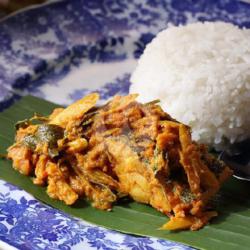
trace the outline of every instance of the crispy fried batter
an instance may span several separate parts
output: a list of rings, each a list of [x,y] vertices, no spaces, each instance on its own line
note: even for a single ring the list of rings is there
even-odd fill
[[[170,216],[170,221],[161,228],[170,230],[183,229],[196,230],[204,226],[212,217],[217,216],[216,212],[207,210],[207,205],[209,201],[219,189],[221,185],[232,173],[229,168],[209,154],[206,147],[192,141],[189,127],[176,121],[163,111],[157,103],[140,104],[135,100],[138,95],[118,96],[114,97],[112,101],[101,107],[94,106],[98,99],[98,94],[92,94],[64,109],[56,109],[44,124],[40,125],[28,125],[18,129],[15,143],[8,151],[8,157],[13,160],[13,166],[23,174],[35,176],[34,183],[40,185],[48,183],[47,191],[50,197],[64,201],[68,205],[72,204],[80,197],[87,197],[94,207],[105,210],[111,209],[113,203],[122,196],[126,195],[139,202],[149,204],[166,215]],[[44,125],[43,130],[39,128]]]

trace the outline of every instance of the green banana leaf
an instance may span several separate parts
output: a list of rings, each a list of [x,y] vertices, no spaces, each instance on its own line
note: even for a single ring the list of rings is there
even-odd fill
[[[22,188],[43,202],[55,208],[62,210],[70,215],[78,217],[86,221],[111,229],[126,233],[144,236],[153,236],[179,242],[201,249],[225,249],[229,250],[234,249],[250,249],[250,187],[249,183],[232,179],[225,184],[222,189],[216,200],[217,211],[219,212],[219,216],[211,221],[211,223],[200,230],[195,232],[187,231],[171,232],[158,229],[167,221],[167,217],[157,211],[149,206],[126,200],[122,200],[116,204],[111,212],[102,211],[92,208],[88,202],[83,199],[72,206],[67,206],[63,203],[49,198],[44,187],[34,185],[31,178],[22,175],[13,169],[10,161],[1,158],[0,163],[0,178]],[[5,153],[8,146],[11,145],[14,139],[14,124],[18,121],[32,116],[36,112],[45,115],[49,114],[57,105],[28,95],[0,114],[0,153]]]

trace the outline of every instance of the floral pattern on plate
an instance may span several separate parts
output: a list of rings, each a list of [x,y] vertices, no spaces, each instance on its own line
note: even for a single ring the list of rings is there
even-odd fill
[[[88,249],[113,250],[117,249],[140,250],[167,249],[171,249],[180,250],[184,248],[181,245],[173,242],[152,238],[127,236],[113,231],[85,223],[81,220],[72,217],[60,211],[43,204],[36,200],[30,195],[26,193],[14,186],[0,180],[1,189],[0,198],[0,239],[15,246],[19,249],[30,249],[45,250],[60,249],[64,250],[73,249]],[[184,249],[191,249],[188,246]]]
[[[97,62],[111,62],[127,60],[129,58],[138,58],[145,46],[154,36],[158,32],[169,24],[177,25],[197,21],[207,21],[221,20],[234,23],[240,26],[250,27],[250,8],[248,4],[233,0],[202,0],[198,1],[188,0],[133,0],[129,1],[115,0],[96,0],[90,1],[78,0],[64,1],[56,1],[50,5],[45,5],[39,9],[35,8],[18,14],[4,20],[0,25],[0,76],[0,85],[4,85],[17,94],[25,94],[29,92],[41,96],[46,86],[60,81],[73,70],[85,64]],[[9,95],[1,93],[1,100],[10,99]],[[61,99],[54,99],[63,104],[70,103]]]

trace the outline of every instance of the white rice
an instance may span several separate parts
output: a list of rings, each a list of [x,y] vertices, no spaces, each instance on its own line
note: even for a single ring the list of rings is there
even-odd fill
[[[238,27],[228,23],[218,22],[207,22],[190,24],[186,26],[172,27],[160,32],[146,48],[143,54],[139,60],[138,65],[131,77],[132,84],[130,88],[130,93],[140,93],[139,100],[145,102],[160,98],[163,109],[178,120],[192,127],[193,134],[193,139],[202,143],[206,143],[222,149],[227,141],[233,142],[242,140],[250,136],[250,30],[237,28]]]

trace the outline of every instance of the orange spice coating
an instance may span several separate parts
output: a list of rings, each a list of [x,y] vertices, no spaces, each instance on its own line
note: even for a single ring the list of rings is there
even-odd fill
[[[129,196],[136,201],[150,205],[171,218],[162,228],[171,230],[182,229],[196,230],[204,226],[212,217],[216,216],[216,212],[208,211],[207,204],[218,191],[221,185],[232,173],[230,169],[207,152],[207,148],[192,141],[189,127],[176,121],[163,111],[159,105],[155,102],[144,104],[136,102],[137,95],[116,96],[104,106],[96,107],[97,94],[92,94],[64,109],[58,109],[53,112],[46,122],[41,125],[32,125],[27,124],[17,130],[15,144],[8,149],[8,157],[13,160],[13,167],[23,174],[35,176],[34,183],[40,185],[48,185],[47,192],[51,198],[62,200],[69,205],[73,204],[79,197],[86,197],[91,201],[93,206],[99,209],[110,210],[114,202],[125,196]]]

